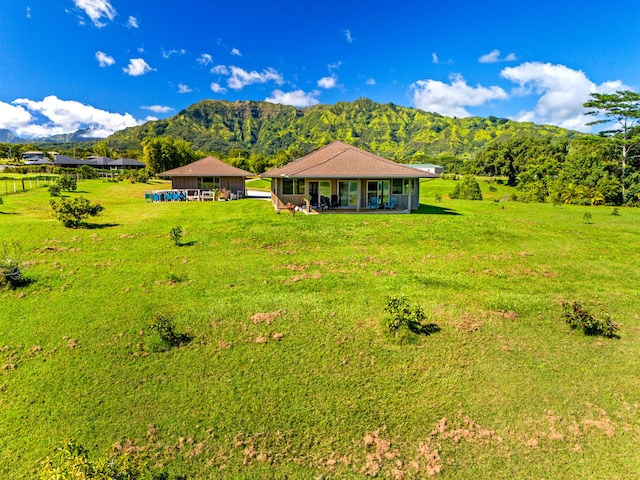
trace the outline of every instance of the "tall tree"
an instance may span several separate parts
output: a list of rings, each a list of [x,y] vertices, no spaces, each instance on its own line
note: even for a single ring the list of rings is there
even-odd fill
[[[627,202],[625,187],[626,170],[632,148],[631,135],[640,118],[640,94],[632,91],[625,90],[609,94],[593,93],[590,100],[584,103],[584,108],[592,109],[585,113],[592,116],[601,117],[587,125],[592,125],[616,123],[615,127],[601,132],[601,135],[611,137],[621,145],[622,154],[621,167],[621,180],[623,201]]]

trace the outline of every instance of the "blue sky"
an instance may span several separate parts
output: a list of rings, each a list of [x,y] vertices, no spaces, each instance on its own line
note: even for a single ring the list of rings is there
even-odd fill
[[[589,0],[578,1],[494,2],[460,1],[456,3],[411,0],[398,2],[329,0],[323,2],[182,0],[177,2],[106,0],[3,0],[0,9],[0,126],[24,137],[53,135],[90,127],[95,136],[105,136],[122,128],[173,115],[201,99],[240,100],[264,100],[303,107],[321,103],[331,104],[366,97],[378,102],[415,107],[449,116],[489,115],[589,131],[582,106],[591,93],[640,89],[640,12],[635,1],[621,0],[611,5]]]

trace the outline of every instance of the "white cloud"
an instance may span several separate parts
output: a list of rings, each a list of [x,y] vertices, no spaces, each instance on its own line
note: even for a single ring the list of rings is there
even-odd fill
[[[223,94],[226,93],[227,89],[221,86],[217,83],[216,82],[212,82],[210,86],[211,90],[215,93],[219,93]]]
[[[515,53],[508,54],[505,58],[501,59],[500,56],[500,50],[495,49],[487,54],[483,55],[478,59],[479,63],[493,63],[513,61],[517,59]]]
[[[74,0],[74,4],[79,8],[83,10],[92,21],[95,26],[99,28],[103,27],[107,25],[100,20],[104,17],[110,21],[113,20],[117,13],[111,4],[109,0]]]
[[[565,128],[587,132],[591,128],[585,124],[593,120],[593,118],[585,116],[583,104],[590,99],[590,93],[610,93],[620,90],[630,89],[620,81],[612,81],[597,85],[587,78],[584,72],[572,69],[563,65],[535,62],[528,62],[518,66],[504,68],[501,73],[502,77],[517,84],[518,88],[514,90],[514,94],[522,96],[535,94],[540,96],[533,111],[521,111],[514,119],[520,121],[530,121],[535,123],[556,125]]]
[[[27,6],[26,11],[26,17],[30,19],[31,17],[31,7],[29,6]]]
[[[12,103],[17,106],[12,110],[3,108],[8,105],[0,103],[0,117],[4,120],[11,118],[7,113],[13,116],[11,125],[4,125],[20,136],[36,137],[67,133],[71,133],[81,129],[90,128],[89,136],[105,137],[119,130],[144,123],[127,113],[121,114],[108,112],[76,101],[69,101],[61,100],[54,96],[49,96],[40,101],[35,101],[27,99],[17,99]],[[43,122],[36,123],[36,117],[29,112],[39,115],[47,119]]]
[[[317,90],[307,93],[299,89],[289,92],[284,92],[278,89],[277,89],[272,92],[271,96],[264,100],[268,102],[294,106],[297,107],[306,107],[318,104],[319,102],[316,97],[321,93]]]
[[[331,89],[336,87],[337,85],[337,76],[333,75],[319,79],[317,83],[319,87],[327,89]]]
[[[162,54],[163,58],[168,59],[173,55],[182,55],[186,54],[186,50],[184,49],[177,50],[173,49],[168,51],[168,52],[163,49]]]
[[[212,64],[213,59],[211,55],[207,53],[203,54],[197,59],[197,62],[205,66],[210,64],[211,62]]]
[[[173,107],[158,105],[153,105],[151,106],[142,106],[141,108],[157,113],[166,113],[175,109],[171,108]]]
[[[104,53],[104,52],[99,51],[95,53],[95,57],[98,61],[99,62],[99,66],[104,68],[105,67],[115,64],[115,59],[112,57]]]
[[[235,48],[233,48],[230,53],[235,56],[242,56],[242,55],[239,49]]]
[[[330,72],[334,72],[332,71],[335,70],[341,67],[342,63],[342,61],[338,61],[338,62],[332,64],[328,64],[327,66]]]
[[[136,17],[130,16],[129,17],[127,23],[127,27],[129,28],[133,28],[138,29],[139,27],[138,22]]]
[[[420,80],[411,85],[413,91],[413,99],[415,106],[423,110],[434,112],[447,116],[464,117],[471,116],[465,107],[482,105],[491,100],[507,99],[509,95],[501,88],[496,86],[488,87],[477,86],[473,87],[469,86],[460,74],[451,75],[449,84],[434,80]]]
[[[33,116],[24,108],[20,106],[17,106],[6,103],[0,101],[0,128],[7,129],[16,130],[19,128],[29,125],[33,120]]]
[[[141,58],[134,59],[130,59],[129,64],[126,68],[123,68],[123,71],[127,74],[131,76],[140,76],[145,74],[153,70],[146,62],[146,61]]]
[[[229,71],[227,67],[224,65],[218,65],[213,67],[212,66],[211,72],[212,74],[225,75],[229,75]]]
[[[350,30],[348,29],[344,29],[343,32],[345,36],[345,38],[348,43],[353,43],[354,39]]]
[[[376,85],[376,80],[374,78],[370,78],[366,80],[366,84],[370,86]]]
[[[158,117],[150,115],[144,118],[146,122],[153,121],[157,121],[158,119]]]
[[[257,83],[265,83],[272,81],[279,85],[283,85],[284,81],[281,75],[274,69],[270,67],[260,72],[255,71],[248,72],[240,67],[230,66],[229,68],[231,76],[227,79],[227,85],[234,90],[240,90],[246,86]]]
[[[438,57],[436,53],[432,53],[432,63],[434,64],[438,64],[439,62],[439,61]]]
[[[188,85],[184,84],[178,84],[178,93],[183,94],[187,93],[191,93],[193,90]]]

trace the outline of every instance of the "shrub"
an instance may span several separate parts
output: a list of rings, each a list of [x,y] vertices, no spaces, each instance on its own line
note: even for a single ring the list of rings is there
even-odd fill
[[[48,190],[51,196],[55,197],[59,197],[61,193],[61,189],[59,184],[57,183],[54,184],[50,186],[49,186]]]
[[[587,224],[593,223],[592,222],[592,215],[590,212],[586,212],[583,216],[583,222]]]
[[[620,216],[619,209],[616,207],[612,209],[611,215],[616,216]],[[2,203],[0,197],[0,204]]]
[[[96,169],[88,165],[83,165],[79,167],[78,172],[82,178],[87,179],[93,179],[98,177],[98,173]]]
[[[442,198],[441,195],[436,193],[434,197],[436,202],[441,202]]]
[[[22,251],[20,245],[16,243],[11,243],[3,242],[2,254],[0,258],[0,288],[15,288],[21,285],[24,281],[22,266]]]
[[[58,183],[61,190],[71,191],[75,191],[77,188],[77,182],[76,178],[72,175],[65,174],[59,178]],[[87,167],[90,168],[92,167]]]
[[[586,335],[595,336],[603,336],[609,338],[617,337],[618,324],[612,321],[607,313],[603,313],[601,318],[597,318],[584,308],[582,304],[575,302],[572,303],[562,302],[563,316],[572,329],[581,328]]]
[[[88,451],[74,440],[66,440],[62,446],[56,449],[55,454],[41,462],[40,468],[37,473],[37,479],[84,479],[107,480],[136,480],[145,478],[148,471],[146,454],[142,450],[134,449],[127,451],[118,446],[113,446],[106,455],[96,460],[89,460]]]
[[[412,307],[410,300],[404,296],[399,297],[388,297],[387,304],[384,309],[388,315],[385,320],[385,325],[389,333],[397,340],[401,343],[409,342],[413,340],[417,334],[429,335],[440,330],[436,324],[426,324],[426,315],[423,308],[419,306]]]
[[[450,194],[450,198],[454,199],[473,200],[481,200],[483,199],[479,184],[473,175],[465,175],[460,183],[455,186],[454,191]]]
[[[176,246],[180,246],[183,233],[182,227],[178,226],[174,227],[170,230],[170,237]]]
[[[187,334],[180,334],[176,332],[173,322],[170,318],[159,313],[154,315],[153,321],[150,326],[150,329],[157,332],[163,345],[166,347],[175,347],[189,342],[190,338]]]
[[[0,204],[1,206],[4,202],[2,196],[0,196]]]
[[[81,226],[84,220],[90,216],[96,216],[105,208],[98,204],[92,204],[83,196],[71,199],[62,198],[58,200],[51,200],[50,203],[54,213],[54,217],[61,221],[67,228],[77,228]]]

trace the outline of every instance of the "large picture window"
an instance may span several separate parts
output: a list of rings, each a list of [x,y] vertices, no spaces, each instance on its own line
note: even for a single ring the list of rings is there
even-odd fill
[[[283,195],[304,195],[305,191],[305,183],[304,179],[296,179],[286,178],[282,180],[282,191]]]
[[[403,194],[406,195],[413,195],[415,192],[415,183],[414,179],[392,179],[392,194],[397,195]]]
[[[201,190],[220,190],[220,177],[197,177],[197,188]]]

